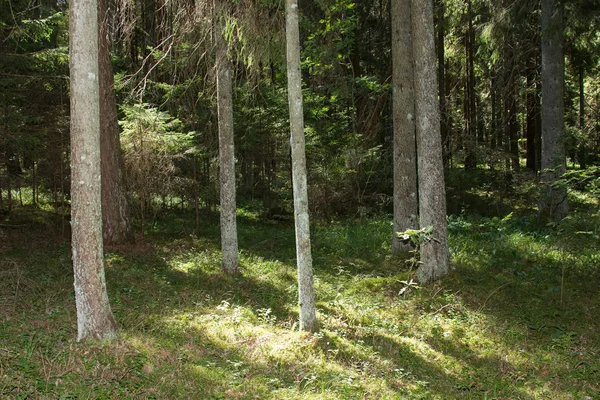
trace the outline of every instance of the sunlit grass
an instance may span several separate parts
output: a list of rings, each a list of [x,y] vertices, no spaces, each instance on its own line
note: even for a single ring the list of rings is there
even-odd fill
[[[599,216],[581,211],[559,225],[538,227],[532,219],[517,217],[501,219],[458,217],[450,218],[450,243],[454,270],[439,283],[425,287],[406,286],[410,276],[406,263],[388,256],[391,225],[386,218],[314,226],[313,249],[320,334],[298,332],[297,295],[293,224],[261,222],[253,216],[240,215],[240,277],[221,274],[217,217],[205,217],[200,237],[191,236],[193,220],[182,215],[159,221],[144,242],[107,253],[106,264],[109,297],[121,331],[117,343],[75,343],[76,323],[68,247],[64,244],[4,251],[2,272],[18,266],[22,272],[17,292],[14,272],[2,277],[0,311],[0,398],[77,398],[338,399],[501,399],[575,399],[600,397],[600,344],[596,331],[600,307],[597,241],[594,237]]]

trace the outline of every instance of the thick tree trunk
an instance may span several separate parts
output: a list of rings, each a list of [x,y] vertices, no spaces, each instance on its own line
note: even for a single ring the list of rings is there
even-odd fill
[[[215,0],[215,11],[217,20],[215,36],[216,50],[217,92],[218,124],[219,132],[220,180],[220,217],[221,233],[222,267],[227,274],[234,274],[239,271],[238,260],[238,245],[236,219],[235,155],[234,150],[233,120],[232,79],[231,65],[227,53],[227,44],[224,38],[225,21],[224,8],[220,0]]]
[[[393,68],[393,109],[394,143],[394,231],[392,243],[392,253],[397,254],[409,251],[412,246],[399,240],[396,233],[411,229],[416,229],[418,225],[417,170],[416,159],[414,83],[410,7],[410,0],[392,0],[391,12],[392,16],[392,46]]]
[[[103,237],[105,245],[122,243],[134,241],[134,234],[127,201],[123,188],[122,169],[123,164],[120,141],[120,130],[118,122],[113,72],[112,68],[108,32],[108,23],[107,0],[98,0],[99,32],[99,65],[101,149],[102,181],[102,197]]]
[[[568,212],[567,191],[565,187],[554,187],[554,182],[566,172],[566,165],[564,135],[564,55],[563,32],[563,6],[556,0],[542,0],[542,132],[542,182],[546,185],[539,202],[539,218],[559,220],[565,217]]]
[[[96,1],[72,0],[70,11],[70,42],[71,138],[71,158],[72,250],[74,274],[74,283],[78,325],[78,341],[88,338],[111,339],[116,336],[114,319],[111,310],[106,289],[103,255],[101,201],[100,120],[100,109],[98,47],[98,10]]]
[[[443,0],[437,0],[435,4],[437,8],[437,36],[436,49],[438,72],[438,83],[439,87],[438,94],[440,105],[440,125],[442,140],[443,154],[443,163],[445,168],[449,168],[450,146],[449,127],[447,111],[446,75],[445,60],[445,4]],[[412,49],[412,43],[408,46]]]
[[[302,88],[300,62],[300,48],[298,18],[298,5],[297,0],[286,0],[286,33],[287,55],[288,96],[290,113],[291,147],[296,243],[298,274],[300,316],[300,329],[306,331],[314,331],[318,330],[316,315],[315,298],[313,277],[308,204],[304,130]]]
[[[435,63],[434,29],[433,24],[433,3],[428,0],[412,0],[411,5],[415,86],[416,131],[419,190],[419,201],[420,223],[422,228],[433,226],[433,239],[422,245],[421,252],[421,258],[422,264],[418,270],[417,275],[420,282],[427,283],[435,280],[448,272],[449,266],[449,257],[446,216],[445,182],[443,168],[439,105],[437,95],[438,90]]]

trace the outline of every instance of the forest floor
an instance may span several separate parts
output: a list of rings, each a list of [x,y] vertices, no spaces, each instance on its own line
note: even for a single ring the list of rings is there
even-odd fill
[[[313,230],[313,248],[320,334],[298,332],[297,322],[294,232],[293,223],[262,221],[246,211],[238,214],[242,274],[234,278],[220,273],[218,218],[214,215],[203,216],[201,236],[193,236],[193,215],[174,214],[157,221],[136,245],[107,249],[106,268],[109,296],[121,333],[116,343],[76,342],[76,321],[69,244],[40,217],[24,226],[0,227],[0,398],[181,399],[600,399],[600,262],[598,205],[579,195],[579,208],[560,224],[538,228],[533,217],[509,215],[505,218],[451,216],[449,222],[453,272],[433,286],[419,287],[411,283],[407,264],[389,256],[390,220],[375,218],[316,225]]]

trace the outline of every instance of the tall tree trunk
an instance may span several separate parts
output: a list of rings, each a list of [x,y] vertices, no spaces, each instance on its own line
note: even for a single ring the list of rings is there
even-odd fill
[[[37,206],[38,202],[37,201],[37,183],[36,170],[37,170],[35,161],[33,161],[32,164],[32,202],[34,206]]]
[[[70,37],[71,151],[72,251],[74,274],[74,283],[78,325],[78,342],[87,338],[111,339],[116,337],[115,323],[109,303],[105,282],[102,235],[101,188],[98,184],[101,180],[100,139],[100,110],[98,46],[98,9],[96,1],[72,0],[70,11]]]
[[[563,5],[556,0],[542,0],[542,108],[542,182],[545,187],[540,199],[539,208],[539,218],[558,220],[564,218],[568,212],[567,191],[565,187],[557,187],[553,185],[558,178],[565,173],[566,169],[564,134],[564,60],[563,27]]]
[[[12,195],[12,179],[10,173],[10,171],[8,171],[7,176],[7,194],[8,212],[8,216],[10,217],[12,213],[13,202]]]
[[[449,167],[450,144],[449,131],[449,127],[447,111],[447,93],[445,59],[445,4],[443,0],[437,0],[435,4],[437,8],[437,39],[436,46],[438,73],[438,81],[439,87],[438,94],[440,105],[440,126],[442,139],[443,155],[443,161],[445,169]]]
[[[585,71],[582,64],[579,68],[579,124],[582,138],[584,137],[585,123],[585,89],[584,85]],[[578,158],[579,160],[580,168],[584,169],[587,165],[586,158],[587,151],[586,146],[584,141],[579,144]]]
[[[414,59],[416,127],[419,192],[419,210],[421,227],[433,227],[433,239],[424,243],[421,249],[421,258],[422,264],[417,272],[418,280],[423,283],[434,281],[448,272],[449,264],[448,236],[447,232],[445,188],[440,127],[437,79],[435,68],[435,53],[433,15],[433,3],[428,0],[411,0],[413,52]]]
[[[196,237],[199,237],[200,231],[200,215],[199,206],[198,191],[199,187],[198,183],[197,160],[197,156],[194,154],[192,157],[193,185],[193,197],[195,217],[195,230],[194,230]],[[163,202],[164,205],[164,199]]]
[[[527,150],[526,167],[531,170],[537,172],[538,168],[538,161],[537,152],[539,137],[539,132],[540,128],[539,123],[539,115],[540,111],[539,102],[539,86],[537,83],[537,57],[533,56],[527,64],[526,80],[527,90],[526,102],[527,104],[526,130]]]
[[[108,32],[108,21],[107,0],[98,0],[99,32],[99,70],[100,112],[102,183],[102,201],[103,237],[105,245],[132,242],[134,238],[133,227],[131,223],[129,208],[123,188],[122,168],[123,164],[120,141],[120,129],[118,123],[116,100],[114,89],[114,80],[110,52],[110,46]]]
[[[467,0],[467,8],[468,28],[466,36],[466,57],[465,61],[466,75],[466,97],[465,102],[466,136],[466,148],[465,169],[475,169],[477,166],[476,145],[477,137],[476,112],[475,91],[474,49],[474,41],[475,35],[473,27],[473,17],[471,0]]]
[[[234,274],[239,271],[238,260],[238,245],[236,219],[235,155],[234,150],[233,121],[232,82],[231,65],[227,53],[227,44],[224,38],[226,18],[224,7],[221,0],[215,0],[216,26],[215,36],[216,50],[217,97],[219,140],[220,174],[220,215],[221,233],[222,267],[227,274]]]
[[[508,145],[511,161],[511,167],[514,171],[519,169],[519,151],[518,146],[519,126],[517,116],[516,85],[515,80],[511,77],[506,89],[507,91],[507,99],[505,103],[506,111],[506,118],[508,118],[507,124],[508,132],[508,138],[509,140]]]
[[[392,243],[392,253],[397,254],[411,250],[410,244],[402,243],[395,233],[418,228],[417,166],[416,161],[414,80],[411,31],[410,0],[392,0],[391,10],[392,24],[393,89],[394,161],[394,233]]]
[[[292,167],[297,258],[300,314],[300,329],[306,331],[314,331],[318,330],[316,315],[315,298],[313,277],[308,204],[304,130],[302,89],[300,61],[300,48],[298,18],[298,5],[297,0],[286,0],[286,29],[287,59],[288,94],[290,118]]]

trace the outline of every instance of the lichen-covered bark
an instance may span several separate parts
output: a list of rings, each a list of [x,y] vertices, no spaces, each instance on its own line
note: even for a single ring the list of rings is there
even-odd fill
[[[98,76],[98,13],[97,2],[93,0],[72,0],[70,11],[70,42],[71,138],[71,157],[72,251],[74,274],[74,282],[78,327],[78,341],[88,338],[111,339],[115,337],[115,323],[110,307],[106,290],[103,257],[101,199],[100,124],[100,102]]]
[[[564,218],[568,214],[567,191],[565,187],[553,187],[552,185],[566,170],[566,164],[564,140],[564,70],[563,7],[555,0],[542,0],[541,4],[542,18],[542,136],[542,152],[541,156],[542,180],[546,187],[541,196],[539,206],[539,215],[541,219],[551,219],[558,220]]]
[[[317,325],[312,265],[307,187],[302,91],[301,84],[300,53],[298,18],[298,5],[297,0],[286,0],[286,28],[288,95],[290,114],[293,191],[294,199],[295,225],[299,294],[300,316],[300,329],[307,331],[317,331]]]
[[[232,88],[232,75],[230,62],[227,53],[227,44],[224,38],[225,19],[221,0],[215,0],[217,22],[215,26],[217,89],[217,97],[219,140],[220,172],[220,218],[221,234],[222,266],[225,273],[234,274],[238,272],[238,247],[236,217],[235,155],[234,150],[233,117]]]
[[[103,231],[104,245],[115,244],[134,241],[133,227],[130,219],[128,203],[123,189],[122,168],[123,163],[120,142],[120,132],[117,115],[116,98],[114,91],[114,80],[110,54],[106,0],[98,0],[99,34],[99,72],[100,112],[102,184]]]
[[[433,13],[433,2],[429,0],[411,0],[411,5],[415,86],[415,100],[419,198],[420,227],[433,227],[433,239],[422,245],[421,250],[421,259],[422,263],[417,272],[417,276],[420,282],[427,283],[435,280],[448,272],[449,264],[449,254],[447,236],[446,207],[444,173],[443,167],[439,104],[437,96],[438,90],[435,66],[435,55]]]
[[[410,245],[398,240],[396,233],[411,229],[418,229],[417,168],[416,162],[414,86],[411,22],[410,9],[410,0],[392,0],[391,14],[392,18],[393,92],[394,157],[394,234],[392,242],[392,253],[397,254],[405,253],[411,249]]]

